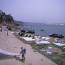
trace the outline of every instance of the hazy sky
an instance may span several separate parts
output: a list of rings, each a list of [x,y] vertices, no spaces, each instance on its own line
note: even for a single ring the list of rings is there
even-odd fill
[[[0,10],[1,10],[7,14],[11,14],[15,20],[19,21],[28,22],[36,22],[51,23],[65,23],[65,0],[0,0]]]

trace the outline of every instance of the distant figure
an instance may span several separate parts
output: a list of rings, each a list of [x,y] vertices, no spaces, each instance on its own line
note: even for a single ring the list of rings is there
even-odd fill
[[[2,31],[2,26],[1,28],[1,33]]]
[[[21,46],[21,51],[22,57],[22,61],[26,61],[25,60],[26,49],[22,47]]]
[[[1,30],[0,30],[2,33],[2,26],[0,26]]]
[[[7,31],[7,37],[8,35],[8,29]]]

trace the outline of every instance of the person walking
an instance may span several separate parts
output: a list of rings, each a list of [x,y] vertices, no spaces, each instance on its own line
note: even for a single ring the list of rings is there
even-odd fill
[[[26,48],[21,47],[21,51],[22,57],[22,61],[26,61],[25,60]]]
[[[6,31],[8,37],[8,29],[6,27]]]
[[[2,33],[2,25],[0,25],[0,30]]]

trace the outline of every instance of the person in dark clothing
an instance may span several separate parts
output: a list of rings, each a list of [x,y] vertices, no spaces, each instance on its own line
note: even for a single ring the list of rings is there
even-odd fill
[[[8,29],[6,29],[7,37],[8,35]]]
[[[21,51],[22,57],[22,61],[26,61],[25,60],[26,49],[22,47],[21,46]]]

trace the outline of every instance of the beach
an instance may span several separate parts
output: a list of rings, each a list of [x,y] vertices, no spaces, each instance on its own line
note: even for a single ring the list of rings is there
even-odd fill
[[[37,52],[33,52],[33,49],[31,48],[25,47],[28,45],[26,44],[25,44],[15,37],[11,32],[12,31],[8,31],[8,35],[7,37],[7,32],[6,31],[2,31],[1,33],[0,31],[0,48],[9,52],[20,53],[21,49],[21,47],[22,47],[26,48],[26,52],[25,59],[26,57],[24,64],[21,60],[20,62],[21,56],[17,56],[16,59],[13,55],[13,57],[7,57],[9,58],[5,57],[1,57],[0,60],[0,65],[58,65],[56,64],[52,61],[44,56]]]

